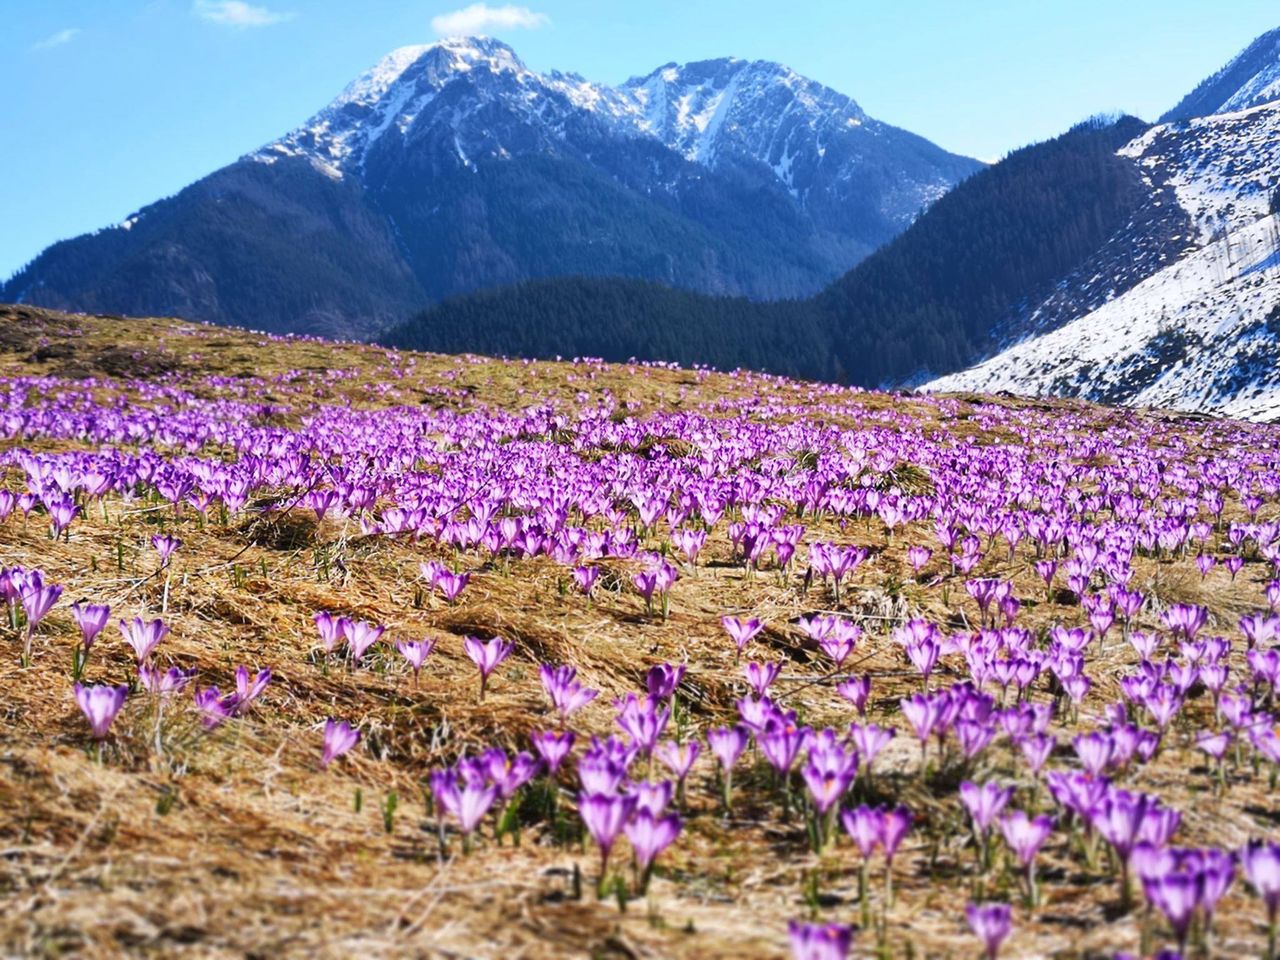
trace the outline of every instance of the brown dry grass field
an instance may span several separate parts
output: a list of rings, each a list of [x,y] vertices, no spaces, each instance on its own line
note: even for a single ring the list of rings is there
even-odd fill
[[[429,769],[491,744],[527,749],[526,733],[548,722],[538,663],[572,663],[601,695],[574,719],[580,734],[614,732],[612,699],[643,687],[643,673],[657,662],[688,663],[683,699],[694,729],[732,721],[743,685],[719,617],[750,613],[768,622],[754,655],[786,662],[779,689],[810,725],[844,727],[855,717],[793,621],[833,603],[822,588],[733,564],[722,524],[672,589],[669,617],[648,616],[623,561],[610,561],[593,600],[574,590],[564,568],[545,556],[503,564],[472,557],[473,581],[455,606],[420,590],[419,562],[449,555],[441,545],[363,536],[354,521],[316,519],[302,510],[229,518],[110,498],[107,518],[91,509],[55,544],[42,517],[14,514],[0,525],[0,566],[38,567],[67,591],[37,632],[30,667],[19,666],[20,639],[0,632],[0,953],[11,956],[388,957],[786,957],[789,918],[858,921],[856,854],[845,837],[820,857],[810,852],[800,823],[754,797],[747,774],[731,819],[719,812],[710,757],[703,757],[689,786],[684,835],[661,859],[648,895],[621,908],[590,889],[597,860],[589,842],[561,845],[536,823],[498,845],[488,825],[471,854],[439,844],[426,781]],[[95,378],[100,395],[154,403],[134,393],[136,382],[174,384],[199,396],[276,403],[276,426],[295,426],[318,403],[373,409],[407,404],[519,410],[544,397],[588,405],[607,390],[638,418],[662,409],[714,414],[722,400],[759,394],[801,404],[809,387],[767,378],[626,365],[603,366],[418,355],[413,362],[377,347],[287,340],[160,319],[103,318],[0,307],[0,378]],[[272,668],[274,680],[248,715],[208,732],[179,707],[166,721],[163,757],[154,752],[154,717],[141,693],[128,702],[111,736],[97,752],[71,694],[70,663],[79,633],[67,607],[76,598],[111,604],[115,616],[158,615],[165,591],[148,538],[162,528],[184,541],[172,564],[162,661],[198,670],[198,684],[229,684],[236,664]],[[896,903],[886,913],[883,954],[896,957],[979,957],[961,911],[972,890],[967,830],[951,789],[943,800],[915,774],[916,746],[905,731],[877,762],[873,789],[924,817],[895,862]],[[865,627],[852,669],[873,675],[872,719],[902,727],[895,705],[920,682],[888,631],[909,615],[960,626],[975,612],[958,575],[949,589],[916,581],[903,555],[910,544],[931,542],[932,530],[911,524],[890,541],[880,523],[819,521],[807,534],[872,547],[875,555],[846,586],[841,609]],[[1145,912],[1120,913],[1114,877],[1082,866],[1056,834],[1039,859],[1045,900],[1034,912],[1018,904],[1004,957],[1098,957],[1137,946]],[[1240,775],[1219,798],[1197,752],[1173,747],[1129,776],[1126,786],[1155,792],[1184,813],[1179,844],[1233,846],[1275,832],[1280,813],[1265,776]],[[894,426],[903,411],[953,439],[1000,445],[1011,437],[981,425],[982,403],[1022,406],[1030,419],[1078,413],[1094,425],[1147,418],[1175,431],[1185,422],[1161,413],[1105,410],[1071,402],[867,394],[845,396],[848,424]],[[1219,566],[1203,582],[1191,564],[1137,559],[1137,584],[1161,600],[1208,606],[1219,631],[1237,638],[1236,619],[1261,607],[1260,563],[1234,579]],[[312,614],[327,609],[388,625],[391,638],[437,638],[418,685],[386,644],[362,670],[321,669]],[[1080,607],[1045,597],[1030,563],[995,550],[979,572],[1015,581],[1026,626],[1085,623]],[[1245,958],[1262,952],[1263,910],[1239,878],[1219,910],[1213,956]],[[475,669],[460,647],[463,635],[508,637],[516,646],[477,703]],[[128,682],[134,658],[111,625],[96,644],[85,676],[92,682]],[[365,732],[359,747],[324,771],[317,766],[325,718],[344,717]],[[1134,652],[1113,635],[1091,704],[1116,695],[1105,679],[1134,665]],[[1028,785],[1009,747],[1000,740],[985,758],[989,774]],[[77,442],[6,439],[0,449],[75,450]],[[874,936],[861,933],[854,955],[877,956]],[[561,807],[572,809],[571,765],[563,771]],[[990,877],[987,893],[1017,898],[1005,879]],[[388,831],[380,808],[393,791],[399,802]],[[22,472],[9,467],[0,484],[18,490]],[[1190,716],[1209,716],[1204,698],[1188,703]],[[961,679],[944,664],[940,683]]]

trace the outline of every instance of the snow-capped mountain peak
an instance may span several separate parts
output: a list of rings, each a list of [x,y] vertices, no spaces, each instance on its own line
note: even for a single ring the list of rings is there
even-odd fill
[[[68,248],[56,245],[6,287],[10,297],[57,306],[112,303],[113,312],[181,315],[281,329],[367,336],[442,298],[531,279],[576,276],[635,278],[708,293],[764,299],[808,297],[909,226],[924,207],[980,166],[907,131],[864,118],[850,99],[776,64],[728,59],[664,67],[644,83],[601,84],[569,72],[532,70],[501,40],[455,36],[434,43],[403,47],[385,55],[297,128],[97,237],[89,238],[96,259],[78,255],[73,269],[57,269]],[[139,267],[125,281],[112,266],[130,258]]]
[[[507,43],[488,37],[450,37],[431,44],[405,46],[392,51],[344,89],[330,104],[300,127],[252,155],[254,159],[268,163],[282,155],[305,155],[323,172],[338,179],[351,170],[363,168],[370,149],[392,128],[403,137],[417,118],[448,84],[464,78],[477,86],[487,78],[506,77],[517,87],[544,87],[543,78],[528,69]]]
[[[647,75],[627,81],[622,88],[634,98],[643,116],[643,128],[694,162],[713,163],[722,141],[735,144],[739,149],[770,163],[786,182],[787,156],[800,153],[800,143],[791,142],[802,129],[813,135],[809,144],[822,152],[817,136],[820,130],[858,127],[868,118],[851,98],[809,79],[782,64],[728,57],[685,64],[668,63]]]
[[[670,63],[615,87],[592,82],[572,73],[530,71],[506,43],[486,37],[454,37],[426,45],[401,47],[384,57],[305,124],[251,156],[267,164],[282,156],[305,156],[321,171],[337,179],[365,167],[371,150],[391,132],[407,142],[415,125],[443,123],[456,133],[456,153],[465,166],[480,154],[506,158],[514,151],[495,130],[492,115],[479,110],[482,103],[496,104],[549,142],[562,138],[575,121],[593,124],[610,136],[655,139],[693,163],[711,167],[729,158],[764,163],[802,205],[813,187],[841,180],[841,166],[862,153],[856,146],[839,147],[851,136],[876,136],[889,129],[866,116],[854,100],[777,63],[728,57],[682,64]],[[908,219],[939,195],[947,184],[939,181],[902,200]],[[447,98],[448,112],[442,116],[431,106],[452,83],[467,83],[466,96]],[[831,145],[837,145],[835,163],[823,165]],[[482,116],[483,130],[476,132],[471,118]]]

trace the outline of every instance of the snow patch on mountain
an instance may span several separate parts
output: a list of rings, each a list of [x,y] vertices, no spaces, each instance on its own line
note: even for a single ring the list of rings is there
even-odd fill
[[[349,86],[335,100],[300,127],[251,155],[254,160],[269,162],[277,156],[305,156],[320,170],[337,177],[363,168],[371,148],[393,130],[404,140],[417,120],[451,83],[468,83],[471,88],[468,103],[454,107],[445,121],[458,128],[479,105],[499,100],[530,119],[548,111],[562,115],[548,118],[553,130],[566,111],[580,110],[635,126],[635,105],[606,86],[589,83],[577,75],[554,73],[544,76],[529,70],[508,45],[486,37],[447,38],[434,44],[402,47],[390,53]],[[459,157],[466,159],[460,138],[456,137]]]
[[[1165,244],[1158,256],[1131,260],[1128,269],[1147,269],[1146,278],[1101,303],[1088,295],[1089,284],[1104,284],[1108,277],[1072,278],[1054,298],[1076,296],[1088,306],[1077,318],[1046,331],[1038,331],[970,369],[927,382],[926,391],[970,390],[1081,397],[1104,402],[1163,406],[1261,419],[1280,416],[1280,222],[1270,207],[1280,181],[1280,104],[1276,105],[1154,127],[1118,151],[1138,163],[1152,186],[1168,191],[1194,227],[1194,236],[1168,239],[1187,244],[1176,261],[1166,262],[1175,245]],[[1062,306],[1052,298],[1035,313]]]
[[[1238,228],[1266,214],[1280,171],[1280,107],[1269,105],[1231,113],[1156,126],[1117,152],[1136,160],[1145,170],[1161,173],[1176,192],[1178,203],[1188,212],[1204,240]]]
[[[1201,248],[1086,316],[1041,336],[1031,338],[966,371],[932,381],[926,388],[931,392],[959,390],[1002,391],[1035,395],[1076,396],[1103,402],[1165,406],[1184,410],[1256,416],[1269,410],[1267,399],[1280,388],[1280,221],[1268,215]]]

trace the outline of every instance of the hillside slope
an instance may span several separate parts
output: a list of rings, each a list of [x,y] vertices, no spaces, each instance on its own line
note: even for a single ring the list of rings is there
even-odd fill
[[[955,369],[977,360],[1000,344],[1001,322],[1090,259],[1111,238],[1140,231],[1158,257],[1164,240],[1182,229],[1176,204],[1161,206],[1147,189],[1137,165],[1115,152],[1146,128],[1139,120],[1125,118],[1085,124],[1054,140],[1030,146],[975,174],[937,202],[902,234],[813,299],[753,306],[740,301],[672,294],[650,285],[569,279],[465,296],[428,310],[384,337],[386,343],[436,350],[478,349],[493,353],[544,357],[586,355],[621,361],[633,356],[713,364],[724,369],[740,366],[821,379],[846,379],[864,386],[907,381],[924,369]]]
[[[1231,957],[1264,956],[1268,915],[1236,857],[1274,839],[1280,582],[1280,427],[1054,400],[893,395],[743,372],[728,375],[664,364],[514,361],[414,353],[156,319],[87,316],[0,306],[0,677],[6,697],[0,733],[0,952],[6,956],[433,957],[781,959],[807,937],[828,948],[857,933],[857,956],[972,957],[984,951],[964,919],[969,901],[1011,905],[1003,960],[1109,955],[1176,945],[1183,916],[1142,883],[1126,898],[1115,852],[1140,828],[1178,856],[1169,889],[1187,894],[1215,879],[1213,949]],[[1002,809],[986,833],[973,829],[976,790]],[[1081,813],[1099,808],[1096,834],[1082,844]]]
[[[1120,151],[1137,162],[1146,175],[1163,183],[1188,222],[1181,255],[1126,289],[1113,289],[1106,302],[1051,330],[1022,340],[969,370],[932,381],[929,390],[1011,390],[1025,394],[1079,396],[1108,402],[1148,404],[1266,419],[1280,417],[1280,231],[1274,202],[1280,183],[1280,103],[1156,127]]]

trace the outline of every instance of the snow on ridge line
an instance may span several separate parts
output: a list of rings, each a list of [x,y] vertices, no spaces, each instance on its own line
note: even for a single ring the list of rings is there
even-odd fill
[[[1264,419],[1274,416],[1280,401],[1280,347],[1273,329],[1280,321],[1280,219],[1272,214],[1191,253],[1100,308],[1053,331],[1028,339],[965,371],[938,378],[922,387],[928,392],[970,390],[1062,395]]]
[[[815,133],[820,123],[834,118],[842,128],[857,129],[866,117],[854,100],[776,63],[728,58],[661,67],[642,80],[632,79],[617,87],[589,82],[576,74],[540,73],[529,70],[506,43],[486,37],[459,37],[395,49],[345,88],[340,95],[301,126],[249,155],[249,159],[269,164],[280,156],[303,155],[329,177],[363,167],[369,148],[395,126],[403,134],[431,97],[411,95],[406,89],[420,92],[425,85],[440,90],[453,76],[483,69],[494,75],[510,73],[527,92],[523,104],[509,98],[520,109],[533,114],[540,91],[559,95],[575,108],[598,116],[626,137],[654,137],[695,163],[713,165],[724,135],[749,139],[757,151],[779,133],[771,128],[781,117],[761,102],[776,88],[785,88],[792,105],[806,112],[805,123]],[[429,76],[429,68],[415,69],[426,57],[448,54],[437,76]],[[503,94],[484,90],[485,95],[497,98]],[[773,159],[760,158],[776,169]]]

